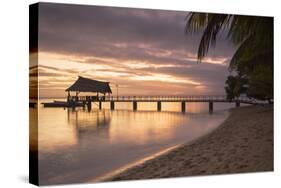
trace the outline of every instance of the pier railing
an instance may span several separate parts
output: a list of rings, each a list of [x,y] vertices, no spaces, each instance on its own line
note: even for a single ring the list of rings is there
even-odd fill
[[[88,106],[88,108],[90,111],[92,102],[98,102],[99,109],[102,109],[102,103],[105,102],[109,102],[110,104],[110,109],[113,110],[115,109],[115,103],[118,102],[131,102],[133,107],[134,112],[138,109],[138,103],[141,102],[156,102],[157,104],[157,111],[161,111],[163,102],[177,102],[181,103],[181,111],[184,112],[186,111],[186,103],[193,102],[204,102],[209,104],[209,112],[212,112],[214,107],[214,103],[220,102],[229,103],[235,103],[236,107],[240,107],[240,103],[253,104],[262,104],[266,103],[263,101],[259,101],[246,97],[239,97],[232,100],[226,99],[228,98],[224,95],[215,95],[211,96],[201,95],[191,95],[189,96],[99,96],[75,96],[73,101],[72,97],[68,99],[73,102],[70,106],[74,107],[78,105]]]
[[[251,99],[247,97],[242,97],[236,98],[232,100],[227,99],[227,97],[223,95],[205,96],[207,95],[193,95],[189,96],[106,96],[104,101],[125,102],[131,102],[135,101],[140,102],[155,102],[159,101],[164,102],[179,102],[183,101],[190,102],[237,102],[253,104],[258,102],[253,99]]]

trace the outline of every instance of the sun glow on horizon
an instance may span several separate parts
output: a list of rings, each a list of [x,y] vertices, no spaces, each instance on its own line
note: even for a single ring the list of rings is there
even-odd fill
[[[191,79],[187,78],[183,79],[171,76],[172,75],[160,74],[153,74],[149,75],[141,76],[136,76],[131,78],[132,80],[149,81],[159,81],[163,82],[178,83],[184,83],[198,86],[201,85],[199,82],[192,81]]]
[[[177,75],[172,71],[168,70],[179,70],[182,68],[188,69],[197,65],[196,63],[192,64],[188,63],[186,64],[166,63],[153,62],[146,60],[142,61],[136,60],[126,60],[93,56],[86,56],[74,54],[53,53],[51,52],[40,51],[38,55],[39,65],[37,68],[39,75],[39,88],[44,96],[54,95],[54,91],[58,90],[57,95],[61,96],[65,95],[64,90],[72,84],[76,80],[78,76],[82,76],[103,81],[109,81],[114,88],[118,84],[121,89],[120,93],[124,95],[135,94],[158,94],[167,95],[179,93],[185,94],[190,93],[202,92],[207,91],[208,87],[203,83],[190,75]],[[214,59],[210,58],[206,61],[215,63],[225,61],[225,59],[221,58]],[[140,88],[136,88],[137,85]]]

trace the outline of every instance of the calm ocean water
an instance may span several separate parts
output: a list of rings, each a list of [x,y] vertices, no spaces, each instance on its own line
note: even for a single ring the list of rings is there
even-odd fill
[[[41,184],[80,183],[89,181],[120,168],[124,166],[152,155],[167,148],[193,140],[213,130],[226,119],[228,113],[226,109],[234,107],[234,104],[221,104],[215,103],[213,115],[208,113],[208,103],[186,103],[187,113],[180,113],[181,108],[180,103],[162,103],[162,112],[155,111],[156,107],[156,103],[138,103],[138,111],[133,112],[131,103],[117,103],[114,111],[109,110],[109,104],[103,104],[103,110],[98,110],[96,105],[91,105],[94,107],[91,112],[78,107],[75,111],[61,108],[44,108],[40,105],[38,109],[39,123],[38,129],[39,141],[39,179]],[[32,126],[37,126],[35,119],[31,114]],[[36,110],[30,108],[31,112]],[[40,102],[51,100],[41,100]]]

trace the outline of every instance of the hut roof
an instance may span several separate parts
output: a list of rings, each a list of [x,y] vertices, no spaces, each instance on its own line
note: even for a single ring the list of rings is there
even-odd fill
[[[109,82],[105,82],[94,80],[87,78],[86,78],[79,76],[79,77],[74,84],[70,86],[70,87],[65,90],[67,91],[71,91],[88,92],[93,92],[108,93],[112,93],[111,89],[109,85]]]

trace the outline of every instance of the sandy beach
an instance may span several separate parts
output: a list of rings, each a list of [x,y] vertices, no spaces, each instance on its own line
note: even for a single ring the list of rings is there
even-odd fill
[[[262,171],[273,171],[273,105],[267,105],[265,106],[252,106],[235,108],[231,110],[231,114],[221,126],[209,134],[202,137],[194,141],[155,158],[133,167],[117,175],[106,180],[106,181],[129,180],[161,178],[204,175],[234,173],[240,173]]]

